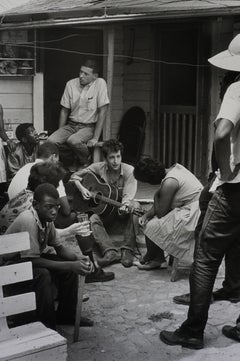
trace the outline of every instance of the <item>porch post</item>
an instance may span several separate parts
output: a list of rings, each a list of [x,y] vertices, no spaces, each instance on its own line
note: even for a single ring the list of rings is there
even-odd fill
[[[107,50],[108,54],[107,59],[107,85],[109,98],[110,102],[109,109],[105,123],[103,130],[103,140],[105,140],[111,138],[111,115],[112,103],[111,105],[112,95],[113,76],[114,70],[114,50],[115,34],[115,30],[113,26],[108,26],[107,29],[106,39],[107,43]]]

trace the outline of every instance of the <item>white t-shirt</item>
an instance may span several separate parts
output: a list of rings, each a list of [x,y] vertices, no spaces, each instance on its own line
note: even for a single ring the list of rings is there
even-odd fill
[[[236,165],[240,162],[240,80],[230,85],[225,94],[222,102],[220,110],[215,122],[217,124],[220,119],[227,119],[233,123],[234,127],[231,133],[230,139],[231,147],[231,153],[229,161],[232,171]],[[215,192],[216,188],[226,182],[221,181],[220,178],[220,174],[219,169],[216,173],[217,177],[214,182],[211,188],[210,187],[210,192]],[[233,180],[227,182],[228,183],[240,183],[240,171]]]
[[[36,164],[43,161],[42,159],[36,159],[36,161],[31,163],[28,163],[21,168],[19,170],[15,175],[12,180],[9,186],[8,191],[9,200],[10,200],[16,197],[22,190],[26,189],[28,184],[28,180],[30,173],[31,167]],[[60,198],[66,196],[65,188],[62,181],[59,182],[59,187],[57,188],[59,195]]]

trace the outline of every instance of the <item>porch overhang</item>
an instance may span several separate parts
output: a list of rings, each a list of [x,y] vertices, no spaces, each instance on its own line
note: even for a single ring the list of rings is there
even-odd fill
[[[98,25],[110,23],[139,21],[143,20],[172,19],[207,17],[232,16],[240,15],[240,1],[234,1],[214,0],[210,1],[202,0],[189,0],[181,1],[177,0],[173,1],[165,0],[123,0],[120,2],[116,0],[60,0],[56,1],[42,0],[30,0],[24,5],[11,9],[6,12],[0,13],[0,29],[39,28],[55,26],[83,24],[81,25]]]

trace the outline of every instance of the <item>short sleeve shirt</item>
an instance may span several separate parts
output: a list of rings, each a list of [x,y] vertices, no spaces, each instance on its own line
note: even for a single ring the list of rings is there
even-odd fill
[[[13,178],[10,183],[8,190],[8,195],[10,200],[14,198],[22,191],[27,188],[28,182],[28,180],[32,166],[38,163],[44,161],[41,159],[37,159],[35,160],[37,161],[26,164],[20,169],[18,171]],[[60,198],[66,196],[65,188],[63,184],[62,180],[60,180],[58,188],[57,188],[59,195]]]
[[[230,142],[231,142],[231,146],[230,165],[233,171],[236,164],[240,163],[240,80],[230,85],[225,94],[221,105],[220,110],[215,122],[217,124],[220,119],[226,119],[232,122],[234,127],[231,133]],[[224,183],[217,177],[210,190],[210,191],[214,191],[217,187]],[[240,173],[238,173],[236,177],[228,183],[236,183],[240,182]]]
[[[30,239],[30,249],[20,253],[21,258],[39,258],[44,251],[48,247],[46,246],[51,246],[55,248],[60,247],[61,243],[55,229],[53,222],[48,222],[44,228],[40,221],[36,211],[32,208],[23,212],[17,217],[7,230],[6,234],[16,233],[23,232],[28,232]]]
[[[67,82],[63,95],[61,99],[61,105],[66,108],[70,110],[69,119],[75,122],[83,124],[89,124],[97,122],[98,109],[105,105],[109,104],[109,100],[107,92],[107,88],[105,80],[101,78],[97,78],[96,80],[85,86],[81,88],[79,78],[75,78]]]

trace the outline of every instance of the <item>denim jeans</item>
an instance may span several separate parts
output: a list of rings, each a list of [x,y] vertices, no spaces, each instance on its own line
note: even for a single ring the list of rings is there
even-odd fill
[[[61,149],[59,150],[63,152],[65,151],[64,147],[68,146],[72,150],[73,150],[77,157],[80,164],[85,164],[89,155],[89,151],[86,144],[88,140],[92,139],[94,132],[95,124],[82,124],[71,121],[69,121],[66,125],[60,128],[51,135],[47,140],[54,143]]]
[[[239,254],[240,250],[240,183],[235,184],[224,184],[216,190],[208,205],[208,208],[203,223],[199,238],[196,243],[194,258],[190,276],[190,305],[187,320],[181,325],[180,329],[182,333],[202,337],[208,317],[208,312],[211,300],[212,292],[216,276],[223,257],[230,258],[235,254]],[[235,262],[235,272],[237,278],[240,273],[240,262]]]
[[[133,252],[136,244],[136,235],[138,232],[138,217],[132,214],[127,214],[122,216],[118,214],[117,209],[112,216],[107,219],[107,221],[102,220],[98,215],[94,214],[90,217],[91,224],[91,228],[97,245],[101,254],[104,256],[105,253],[110,250],[118,250],[114,245],[107,232],[106,228],[110,227],[113,223],[119,222],[122,227],[125,228],[122,232],[124,235],[124,241],[120,248],[123,249],[128,249]],[[131,204],[134,208],[139,208],[139,203],[132,201]]]

